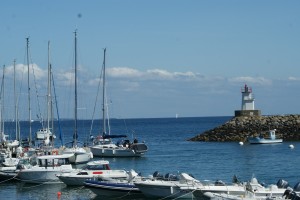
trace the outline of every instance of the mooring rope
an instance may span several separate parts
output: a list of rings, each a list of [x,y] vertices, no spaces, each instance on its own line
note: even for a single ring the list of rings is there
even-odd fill
[[[8,179],[0,182],[0,184],[14,179],[18,176],[18,172],[14,177]]]

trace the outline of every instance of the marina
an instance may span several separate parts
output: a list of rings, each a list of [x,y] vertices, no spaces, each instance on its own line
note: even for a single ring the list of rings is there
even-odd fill
[[[199,133],[217,126],[231,119],[231,117],[198,117],[194,118],[177,118],[137,119],[127,119],[127,129],[134,130],[139,133],[138,137],[146,141],[149,146],[149,152],[143,157],[121,158],[94,158],[92,160],[108,160],[111,168],[128,171],[132,169],[143,176],[147,177],[157,171],[163,174],[171,173],[177,175],[182,172],[192,174],[197,180],[204,181],[212,181],[221,180],[227,184],[231,184],[234,174],[242,181],[248,181],[254,176],[261,182],[267,184],[276,184],[279,179],[283,179],[289,182],[292,188],[300,179],[297,175],[297,170],[296,166],[300,164],[298,159],[295,159],[299,153],[299,142],[293,142],[294,149],[288,148],[291,143],[285,142],[277,144],[263,145],[254,145],[246,144],[241,146],[236,142],[190,142],[186,140]],[[60,199],[108,199],[108,197],[102,197],[94,193],[90,190],[82,186],[70,187],[62,183],[56,184],[32,184],[15,181],[2,181],[0,185],[0,195],[9,197],[7,199],[57,199],[58,192],[62,193]],[[87,130],[90,124],[91,120],[79,120],[78,125],[80,134],[78,140],[85,141],[89,135]],[[66,141],[72,138],[73,134],[72,130],[73,126],[72,120],[62,120],[62,125]],[[111,121],[114,132],[121,132],[124,128],[123,120],[113,119]],[[7,130],[13,130],[13,123],[7,123]],[[33,130],[38,129],[38,122],[33,122]],[[79,169],[83,165],[72,165]],[[137,199],[145,199],[147,198],[138,196]],[[26,123],[21,123],[21,127],[23,124],[26,128]],[[125,199],[130,197],[123,196]]]

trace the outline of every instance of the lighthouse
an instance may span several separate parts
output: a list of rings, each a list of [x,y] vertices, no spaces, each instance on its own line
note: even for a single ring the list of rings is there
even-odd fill
[[[244,87],[241,88],[242,97],[242,101],[241,110],[236,110],[235,112],[235,116],[257,116],[261,115],[261,111],[259,110],[255,110],[254,103],[254,96],[252,92],[252,88],[247,86],[247,84],[245,84]]]
[[[252,88],[247,86],[247,84],[245,84],[244,88],[241,89],[242,97],[242,105],[241,110],[254,110],[254,97],[252,93]]]

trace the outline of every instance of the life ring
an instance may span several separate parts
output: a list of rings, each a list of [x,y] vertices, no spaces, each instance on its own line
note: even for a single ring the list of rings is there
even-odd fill
[[[58,155],[58,150],[53,150],[52,153],[52,155]]]

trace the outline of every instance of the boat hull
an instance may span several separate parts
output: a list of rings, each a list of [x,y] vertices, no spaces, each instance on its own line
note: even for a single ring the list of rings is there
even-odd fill
[[[183,187],[187,188],[188,187],[184,184],[178,184],[178,182],[167,181],[170,183],[164,183],[160,184],[156,182],[152,184],[139,182],[135,184],[146,197],[151,198],[170,198],[175,199],[173,198],[188,199],[193,199],[195,198],[193,194],[190,190],[186,189],[181,189],[181,187]],[[193,188],[193,186],[190,187]]]
[[[248,138],[248,142],[251,144],[272,144],[277,143],[281,143],[284,141],[281,139],[264,139],[258,138],[254,137],[256,138]]]
[[[134,147],[133,148],[119,147],[118,146],[112,147],[108,147],[104,145],[98,145],[91,147],[90,148],[90,149],[94,156],[105,157],[140,157],[144,155],[147,150],[147,146],[144,144],[136,144],[132,146]]]
[[[99,181],[87,180],[84,185],[88,188],[94,193],[99,196],[121,197],[129,196],[132,197],[134,196],[135,197],[141,196],[142,197],[143,195],[139,189],[132,183],[119,183]]]
[[[92,177],[90,176],[73,177],[63,176],[59,176],[60,181],[61,181],[67,185],[70,186],[82,186],[84,185],[84,181],[85,181],[90,178]]]
[[[20,171],[17,177],[19,179],[24,182],[29,183],[45,183],[49,184],[54,183],[62,183],[56,175],[57,174],[60,172],[56,170],[54,171],[50,170],[46,171],[33,171],[27,170],[25,171]]]
[[[246,191],[244,187],[245,186],[233,185],[226,185],[222,186],[210,185],[206,185],[208,186],[203,186],[198,188],[193,191],[194,196],[197,198],[204,199],[208,197],[209,196],[213,196],[217,198],[217,197],[219,198],[219,194],[223,194],[227,194],[227,198],[230,194],[230,196],[241,196],[245,195]],[[218,195],[211,195],[213,194],[218,194]]]
[[[0,181],[14,180],[15,177],[17,177],[17,173],[14,169],[14,171],[0,171]]]
[[[96,172],[90,172],[86,175],[80,175],[69,173],[64,173],[60,175],[58,175],[58,178],[64,183],[69,186],[83,186],[85,181],[94,177],[98,177],[102,179],[110,179],[114,178],[116,179],[123,178],[127,178],[128,176],[126,172],[127,171],[119,170],[104,170],[106,171]],[[82,172],[78,172],[79,174]]]

